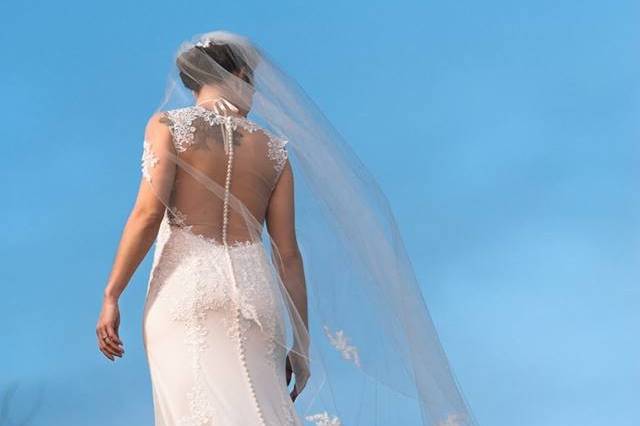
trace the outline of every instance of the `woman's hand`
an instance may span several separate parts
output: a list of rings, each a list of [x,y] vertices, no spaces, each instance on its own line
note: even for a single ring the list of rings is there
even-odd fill
[[[294,402],[304,388],[310,376],[307,351],[300,351],[296,349],[292,349],[287,355],[286,362],[286,380],[287,386],[290,384],[292,376],[295,376],[295,385],[293,390],[291,391],[290,396]]]
[[[123,345],[118,335],[118,330],[120,323],[120,315],[117,301],[105,298],[96,328],[99,349],[106,357],[113,361],[115,356],[121,357],[124,353]]]

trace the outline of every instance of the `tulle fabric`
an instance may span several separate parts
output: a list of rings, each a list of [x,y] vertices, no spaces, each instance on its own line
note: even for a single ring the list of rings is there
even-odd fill
[[[292,350],[308,362],[311,376],[295,405],[300,418],[317,425],[419,424],[433,426],[468,426],[477,424],[458,386],[427,309],[388,202],[369,172],[302,89],[259,48],[246,38],[220,30],[196,36],[180,45],[175,58],[177,66],[170,71],[165,96],[151,120],[165,125],[166,131],[146,131],[143,143],[143,185],[168,208],[164,226],[219,248],[220,262],[232,274],[225,301],[281,355]],[[295,184],[295,228],[304,263],[304,276],[284,276],[278,238],[266,226],[265,217],[272,193],[286,167],[291,169]],[[254,245],[263,248],[265,280],[261,281],[273,298],[273,314],[281,319],[282,329],[278,334],[261,322],[260,308],[238,283],[246,278],[246,267],[233,260],[233,251]],[[202,50],[211,44],[227,46],[236,65],[250,69],[250,75],[236,76]],[[200,85],[216,87],[223,94],[222,101],[200,106],[195,104],[193,92],[183,84],[185,77]],[[294,302],[303,294],[308,299],[308,329]],[[246,118],[235,111],[249,111]]]

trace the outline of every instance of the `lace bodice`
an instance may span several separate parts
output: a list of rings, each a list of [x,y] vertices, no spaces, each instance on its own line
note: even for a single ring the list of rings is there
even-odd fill
[[[287,152],[285,148],[287,140],[280,138],[246,118],[241,116],[225,116],[212,109],[208,109],[199,105],[166,111],[163,115],[163,121],[168,124],[171,129],[174,139],[174,146],[177,152],[184,152],[194,145],[198,143],[196,135],[199,131],[206,133],[207,131],[206,126],[213,127],[218,127],[223,125],[229,119],[235,132],[239,127],[250,133],[261,131],[267,138],[266,142],[268,147],[268,158],[274,162],[274,166],[278,173],[282,169],[287,158]]]
[[[245,117],[237,114],[221,113],[216,106],[221,102],[234,106],[221,97],[212,110],[199,105],[164,111],[159,114],[159,121],[169,129],[171,140],[167,146],[161,147],[161,142],[150,137],[145,138],[142,159],[142,174],[168,208],[168,217],[171,225],[184,227],[193,232],[224,244],[256,240],[260,235],[270,196],[288,160],[287,140],[277,136]]]

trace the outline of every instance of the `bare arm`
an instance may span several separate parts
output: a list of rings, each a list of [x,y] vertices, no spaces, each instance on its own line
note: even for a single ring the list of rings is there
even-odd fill
[[[298,314],[304,325],[306,335],[308,328],[307,296],[302,257],[298,246],[295,229],[294,195],[293,176],[290,163],[287,161],[272,195],[267,212],[266,220],[269,233],[277,249],[274,263]]]
[[[310,376],[308,361],[309,340],[308,335],[308,321],[307,292],[302,257],[298,246],[295,229],[294,196],[293,176],[290,163],[287,161],[274,190],[271,197],[266,217],[268,231],[275,246],[274,255],[274,262],[297,314],[294,313],[294,321],[297,326],[301,321],[305,327],[294,327],[294,347],[287,356],[286,375],[287,386],[295,374],[295,385],[290,395],[294,401],[303,390]]]
[[[169,129],[158,121],[159,117],[156,113],[149,121],[145,130],[145,139],[148,143],[147,148],[156,161],[149,163],[148,176],[142,177],[136,200],[123,230],[110,275],[104,290],[102,311],[96,328],[100,349],[112,361],[114,356],[123,356],[122,343],[118,335],[119,320],[118,301],[135,271],[148,252],[156,237],[165,209],[165,204],[172,185],[175,169],[175,162],[170,159],[173,150]]]
[[[138,200],[132,210],[123,231],[112,269],[104,293],[104,298],[117,302],[139,264],[144,258],[156,237],[163,213],[160,208],[150,205],[146,205],[145,201]]]

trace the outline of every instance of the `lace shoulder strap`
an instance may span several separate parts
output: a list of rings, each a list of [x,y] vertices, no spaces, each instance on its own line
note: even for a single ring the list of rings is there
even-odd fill
[[[285,165],[288,158],[288,152],[286,147],[288,140],[277,136],[265,130],[263,130],[269,139],[268,142],[268,154],[269,158],[275,162],[275,167],[278,174],[282,171]]]
[[[198,115],[196,110],[187,107],[165,111],[161,112],[160,122],[167,124],[173,137],[173,140],[176,151],[181,152],[186,151],[190,145],[194,144],[194,136],[196,129],[193,124]]]
[[[251,133],[258,131],[260,131],[267,136],[267,152],[268,158],[274,162],[274,166],[278,174],[282,171],[288,157],[288,153],[286,148],[287,140],[274,134],[270,131],[247,118],[234,116],[231,124],[233,129],[240,127]]]
[[[163,111],[161,115],[160,121],[167,124],[172,134],[175,148],[177,152],[184,152],[195,143],[196,124],[194,123],[196,119],[201,117],[209,126],[220,125],[225,122],[225,117],[214,111],[195,106]],[[233,116],[230,125],[234,131],[238,126],[252,133],[259,130],[263,132],[268,138],[268,158],[275,162],[274,167],[279,174],[286,163],[288,156],[286,145],[288,141],[263,128],[247,118]]]

